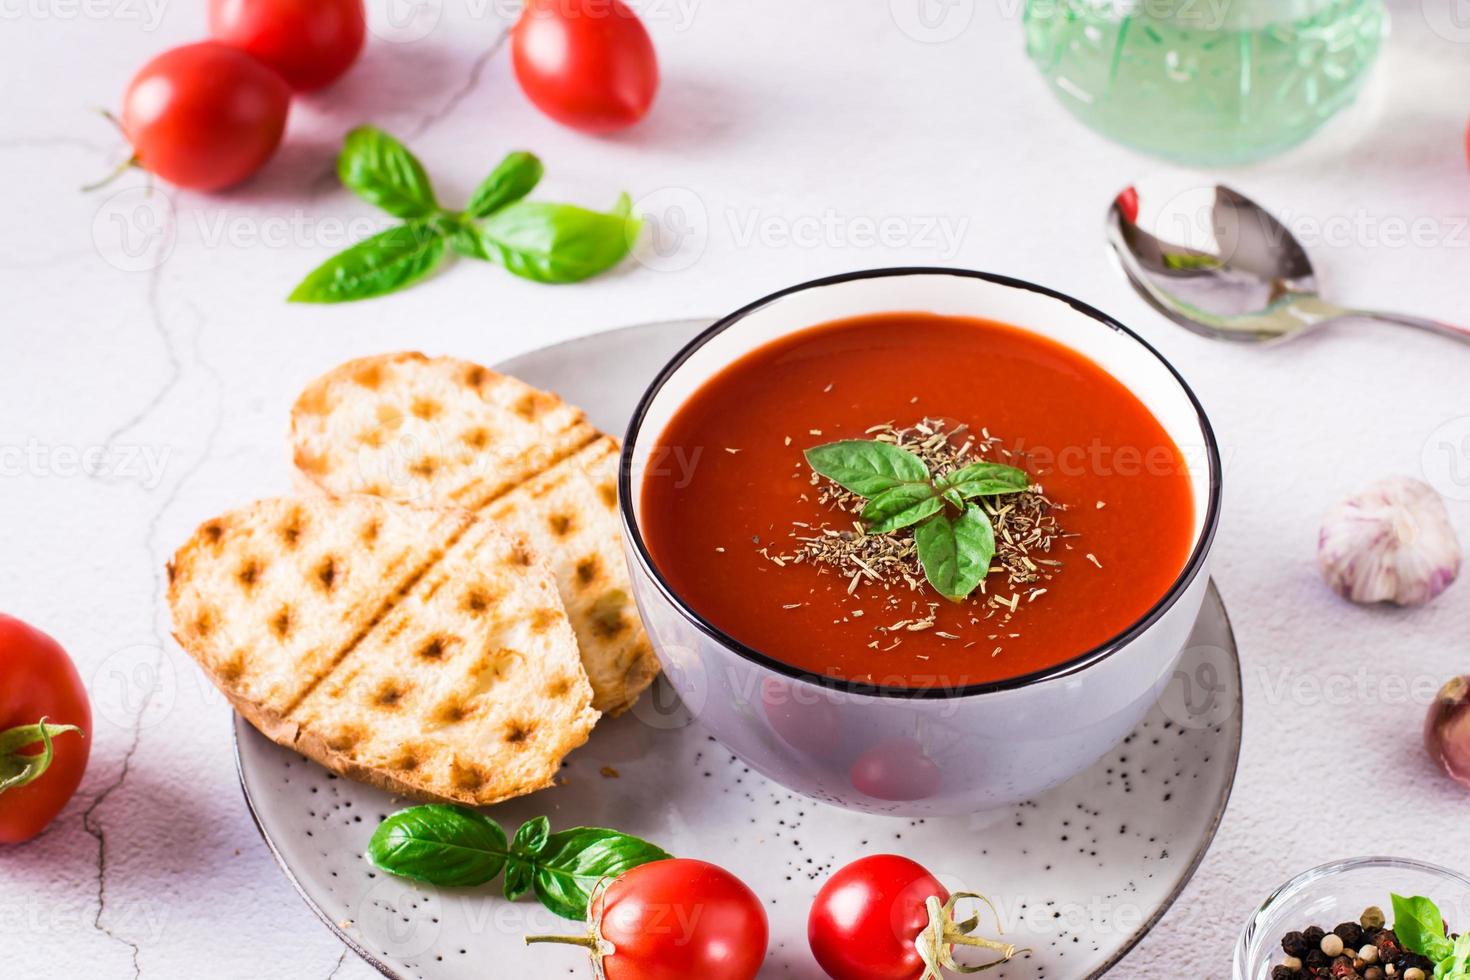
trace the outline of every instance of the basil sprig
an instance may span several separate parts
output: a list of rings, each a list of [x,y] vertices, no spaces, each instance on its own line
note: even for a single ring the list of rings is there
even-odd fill
[[[510,840],[497,822],[474,809],[446,804],[429,804],[402,810],[386,818],[373,834],[367,854],[374,865],[391,874],[444,887],[475,887],[491,882],[504,871],[503,894],[512,901],[532,891],[546,908],[567,919],[585,920],[592,891],[603,878],[613,879],[640,865],[670,858],[669,854],[651,843],[613,830],[598,828],[579,828],[553,833],[545,816],[526,821]]]
[[[523,201],[543,177],[542,163],[528,152],[511,152],[476,189],[464,211],[446,210],[439,204],[424,166],[403,144],[382,130],[366,125],[348,133],[338,161],[338,175],[345,187],[404,222],[348,248],[311,272],[288,297],[291,302],[336,303],[387,295],[426,278],[440,266],[451,248],[461,256],[495,262],[516,275],[544,283],[578,282],[614,267],[628,255],[642,228],[641,220],[631,215],[631,201],[624,193],[611,212],[598,212],[570,205]]]
[[[1394,916],[1393,931],[1405,949],[1426,957],[1436,963],[1433,977],[1437,980],[1470,980],[1470,936],[1463,935],[1453,940],[1447,936],[1445,922],[1440,911],[1432,900],[1422,896],[1408,897],[1392,894],[1391,899]]]
[[[814,471],[868,501],[860,515],[869,534],[886,534],[914,526],[918,556],[928,582],[944,596],[958,602],[975,590],[987,575],[996,550],[994,525],[977,499],[1025,491],[1031,485],[1028,475],[1018,468],[994,463],[975,463],[935,478],[922,458],[890,443],[876,440],[846,440],[807,449],[804,456]]]

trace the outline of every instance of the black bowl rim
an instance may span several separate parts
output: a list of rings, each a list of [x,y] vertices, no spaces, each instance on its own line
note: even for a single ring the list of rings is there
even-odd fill
[[[1221,505],[1221,459],[1214,431],[1200,401],[1178,370],[1153,346],[1123,324],[1086,303],[1052,289],[1009,276],[951,267],[904,266],[863,270],[815,279],[774,292],[721,318],[680,349],[644,390],[626,430],[619,470],[619,500],[624,533],[645,572],[668,601],[700,631],[748,661],[785,677],[849,694],[885,698],[931,700],[972,697],[1019,689],[1075,675],[1110,657],[1136,639],[1173,607],[1203,571],[1218,527]],[[1063,663],[1012,678],[957,687],[914,688],[858,682],[806,671],[758,651],[724,632],[687,605],[660,573],[639,528],[631,479],[633,449],[652,402],[671,377],[703,346],[730,327],[755,312],[794,293],[861,280],[913,275],[950,276],[982,280],[997,285],[1034,292],[1067,305],[1100,325],[1128,337],[1156,359],[1169,372],[1194,407],[1207,453],[1209,492],[1204,525],[1192,554],[1173,584],[1146,613],[1121,633]]]

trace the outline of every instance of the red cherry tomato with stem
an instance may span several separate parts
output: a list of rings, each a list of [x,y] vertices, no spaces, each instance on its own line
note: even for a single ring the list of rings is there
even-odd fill
[[[513,66],[520,85],[530,100],[545,114],[568,127],[591,133],[606,133],[630,126],[644,117],[653,103],[659,84],[657,57],[651,40],[641,20],[620,0],[528,0],[511,36]]]
[[[130,83],[124,97],[121,127],[133,146],[133,163],[180,187],[213,191],[239,182],[257,172],[273,155],[285,130],[291,90],[279,74],[246,52],[215,42],[202,42],[171,49],[145,65]]]
[[[1007,962],[1017,951],[1014,946],[974,936],[979,917],[956,924],[952,914],[958,899],[971,898],[990,905],[983,897],[968,893],[953,895],[922,865],[898,855],[876,855],[857,860],[835,873],[819,891],[809,915],[808,932],[810,945],[820,967],[835,980],[941,980],[943,968],[958,969],[953,954],[955,944],[985,949]]]
[[[764,960],[768,944],[768,922],[759,898],[739,879],[715,865],[691,859],[671,859],[643,865],[629,871],[596,893],[589,909],[590,935],[575,937],[527,937],[527,943],[568,943],[589,949],[601,979],[618,980],[754,980]]]
[[[53,639],[16,619],[0,613],[0,844],[20,843],[36,836],[58,815],[79,786],[89,758],[92,717],[86,691],[72,661]]]
[[[366,28],[363,0],[211,0],[209,8],[209,34],[217,41],[244,50],[276,70],[295,91],[306,92],[323,88],[340,78],[356,60],[364,44]]]

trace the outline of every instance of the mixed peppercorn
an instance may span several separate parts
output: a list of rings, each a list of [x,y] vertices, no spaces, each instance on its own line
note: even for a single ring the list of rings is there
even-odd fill
[[[1381,909],[1373,906],[1365,911],[1358,922],[1344,922],[1328,933],[1316,926],[1286,934],[1281,943],[1286,958],[1272,970],[1271,980],[1414,980],[1429,980],[1434,974],[1434,963],[1427,958],[1404,949],[1394,931],[1385,927],[1385,916]]]

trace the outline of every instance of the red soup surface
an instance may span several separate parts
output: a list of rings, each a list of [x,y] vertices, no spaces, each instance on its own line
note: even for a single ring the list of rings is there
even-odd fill
[[[789,665],[831,677],[904,687],[955,687],[1017,677],[1064,663],[1120,634],[1166,594],[1187,562],[1193,539],[1194,513],[1190,476],[1179,449],[1144,405],[1103,369],[1082,355],[1037,335],[996,322],[918,313],[895,313],[832,322],[780,339],[734,362],[705,384],[675,414],[655,449],[642,486],[641,514],[644,536],[659,572],[694,611],[741,643]],[[902,428],[934,418],[994,440],[993,460],[1023,467],[1051,503],[1059,534],[1043,554],[1045,580],[1014,588],[994,563],[982,589],[956,604],[926,584],[858,579],[819,563],[789,560],[800,536],[853,528],[855,516],[819,501],[822,485],[803,458],[804,449],[840,440],[873,438],[869,430],[886,422]]]

